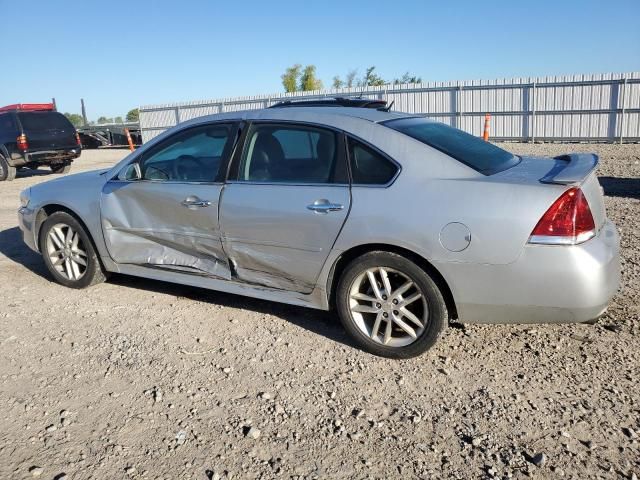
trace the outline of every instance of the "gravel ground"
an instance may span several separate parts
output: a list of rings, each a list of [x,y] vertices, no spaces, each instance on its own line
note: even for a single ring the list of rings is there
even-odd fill
[[[601,157],[600,173],[609,214],[622,231],[623,287],[598,325],[474,326],[449,328],[434,349],[416,360],[396,361],[373,357],[354,348],[332,314],[197,289],[122,276],[85,291],[69,290],[51,282],[39,257],[22,244],[16,222],[19,190],[50,178],[47,174],[20,175],[16,182],[0,184],[0,363],[0,478],[83,479],[87,478],[304,479],[345,478],[637,478],[640,474],[640,396],[637,380],[640,373],[640,145],[542,145],[506,144],[513,152],[552,155],[569,151],[596,151]],[[86,151],[74,167],[75,172],[114,164],[126,151]]]

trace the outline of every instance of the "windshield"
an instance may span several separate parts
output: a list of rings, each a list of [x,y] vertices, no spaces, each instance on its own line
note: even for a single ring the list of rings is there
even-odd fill
[[[516,156],[492,144],[458,129],[420,117],[415,117],[383,122],[384,125],[407,135],[446,154],[485,175],[491,175],[507,169],[517,164],[520,160]]]
[[[53,130],[73,129],[73,127],[64,115],[57,112],[45,111],[47,112],[22,112],[18,113],[20,121],[24,130],[28,132],[39,132]]]

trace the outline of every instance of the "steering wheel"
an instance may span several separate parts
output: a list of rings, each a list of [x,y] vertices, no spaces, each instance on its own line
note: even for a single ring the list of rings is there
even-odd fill
[[[192,169],[192,167],[188,167],[189,163],[199,169],[205,167],[202,161],[196,157],[189,155],[181,155],[173,161],[173,180],[187,180],[187,178],[184,178],[186,174],[185,170],[187,171]]]

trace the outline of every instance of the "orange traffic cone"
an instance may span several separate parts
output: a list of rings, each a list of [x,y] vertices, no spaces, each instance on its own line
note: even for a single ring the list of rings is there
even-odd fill
[[[125,128],[125,132],[127,139],[129,145],[130,151],[134,151],[135,149],[130,133],[128,128]]]
[[[490,121],[491,116],[488,112],[485,116],[484,128],[483,135],[483,139],[484,141],[488,141],[489,137],[489,133]]]

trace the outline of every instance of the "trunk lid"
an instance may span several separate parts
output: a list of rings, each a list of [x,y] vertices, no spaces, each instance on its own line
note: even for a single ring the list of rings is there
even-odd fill
[[[76,131],[72,124],[61,113],[52,111],[30,111],[28,112],[18,112],[17,115],[29,145],[29,151],[40,150],[52,150],[78,147],[75,135]]]
[[[606,220],[606,215],[602,189],[595,172],[598,162],[598,157],[593,154],[569,154],[556,157],[535,157],[523,156],[518,164],[509,169],[491,176],[491,180],[546,187],[557,191],[556,199],[565,191],[572,187],[580,187],[587,200],[594,219],[596,230],[600,229]]]

